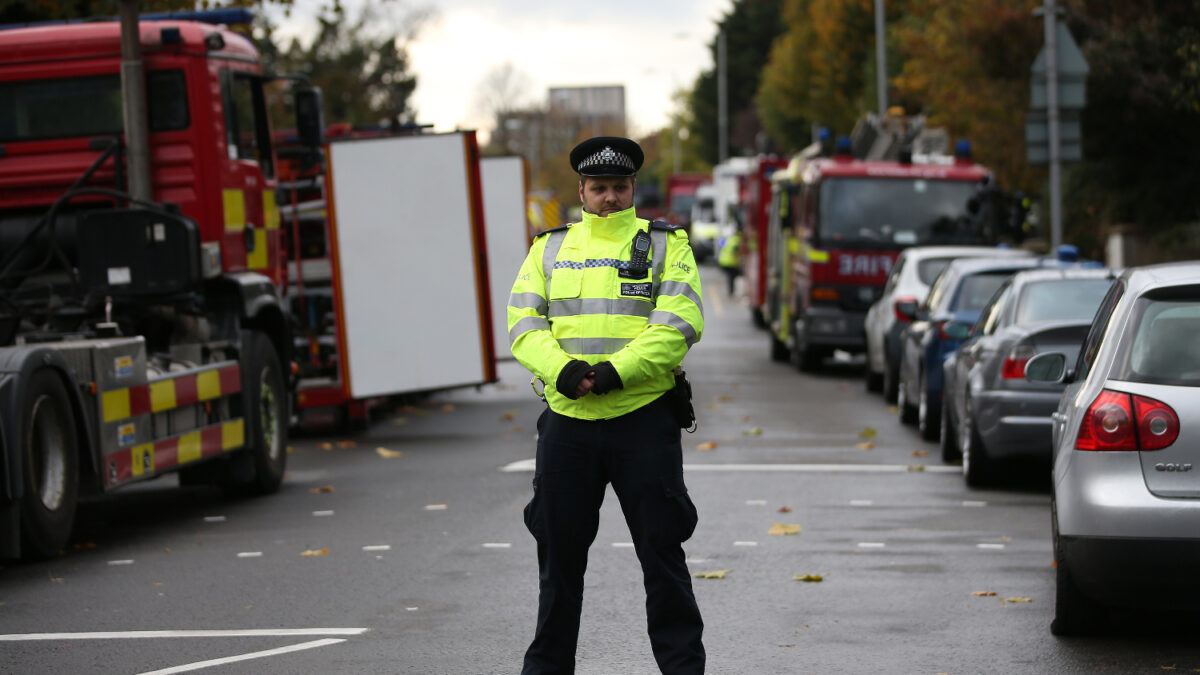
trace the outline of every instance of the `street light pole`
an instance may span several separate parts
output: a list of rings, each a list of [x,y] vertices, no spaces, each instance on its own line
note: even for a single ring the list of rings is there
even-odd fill
[[[1059,92],[1057,53],[1057,12],[1055,0],[1044,0],[1044,14],[1047,116],[1050,197],[1051,243],[1052,250],[1056,250],[1062,243],[1062,211]]]
[[[875,0],[874,4],[875,8],[876,65],[877,69],[877,96],[878,114],[882,118],[886,115],[888,104],[884,23],[884,0]]]
[[[720,163],[724,163],[728,157],[728,117],[727,108],[728,104],[727,79],[726,35],[723,27],[718,33],[717,56],[718,120],[718,158]]]

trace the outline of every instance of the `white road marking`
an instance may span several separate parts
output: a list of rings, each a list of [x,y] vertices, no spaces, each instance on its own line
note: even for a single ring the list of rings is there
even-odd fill
[[[44,641],[49,640],[182,638],[213,637],[280,637],[336,635],[341,636],[360,635],[368,631],[368,628],[352,627],[328,627],[330,628],[232,629],[168,630],[115,631],[101,632],[76,632],[0,634],[0,642]]]
[[[324,517],[333,516],[335,512],[332,510],[321,510],[317,511],[313,511],[312,514],[315,517]]]
[[[126,566],[134,564],[134,560],[130,559],[124,559],[122,560],[111,560],[107,562],[107,565],[112,566]]]
[[[861,542],[856,545],[860,548],[883,548],[887,545],[885,543],[877,542]]]
[[[289,646],[198,662],[142,673],[141,675],[167,675],[192,671],[232,663],[317,648],[345,642],[345,639],[337,638],[328,638]]]
[[[239,552],[237,555],[238,558],[255,558],[262,557],[264,553],[255,551],[256,552]]]
[[[684,471],[707,472],[767,472],[852,473],[961,473],[961,467],[938,465],[916,465],[922,468],[916,472],[907,465],[855,464],[683,464]],[[535,458],[512,462],[500,468],[501,472],[534,472],[536,467]]]
[[[732,544],[736,547],[757,547],[759,542],[755,541],[736,541]]]
[[[700,558],[686,558],[684,563],[691,564],[697,564],[704,563],[708,562],[708,559]]]
[[[979,543],[976,548],[983,549],[1001,550],[1005,548],[1005,544],[991,543]]]
[[[856,506],[860,507],[873,505],[873,500],[852,500],[849,502],[851,506]]]
[[[614,542],[610,545],[614,548],[634,548],[634,544],[631,542]]]
[[[362,547],[362,551],[390,551],[392,546],[388,545],[367,545]]]
[[[767,500],[754,499],[752,500],[746,500],[746,505],[751,506],[763,506],[767,505]]]
[[[987,501],[963,501],[962,504],[963,507],[984,507],[987,505]]]
[[[418,611],[419,607],[406,607],[406,611],[411,611],[409,612]]]
[[[224,522],[226,521],[226,517],[222,515],[218,516],[207,516],[204,518],[204,522],[211,523]]]
[[[425,511],[445,510],[449,507],[447,504],[441,503],[443,504],[428,504],[423,507]]]
[[[512,547],[512,543],[500,542],[490,542],[482,544],[483,547],[486,548],[507,549]]]

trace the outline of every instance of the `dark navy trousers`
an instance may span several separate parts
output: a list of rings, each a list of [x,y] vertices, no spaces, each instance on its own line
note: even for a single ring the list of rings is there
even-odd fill
[[[526,653],[522,675],[574,673],[588,551],[598,531],[599,512],[607,486],[611,482],[627,522],[644,576],[648,632],[656,661],[663,674],[698,674],[704,672],[705,654],[701,639],[703,625],[681,544],[690,537],[697,523],[697,513],[683,482],[680,430],[662,398],[614,420],[584,421],[545,411],[538,422],[539,435],[533,497],[525,509],[525,523],[537,541],[540,576],[539,610],[535,638]]]

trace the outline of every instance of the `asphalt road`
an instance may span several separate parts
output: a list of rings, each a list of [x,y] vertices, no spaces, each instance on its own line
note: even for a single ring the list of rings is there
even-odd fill
[[[427,673],[432,674],[517,673],[535,621],[537,578],[534,542],[522,524],[521,511],[530,496],[535,420],[541,408],[520,365],[506,363],[499,385],[448,393],[380,415],[367,431],[356,435],[309,435],[292,439],[288,478],[278,495],[236,502],[210,489],[177,487],[172,478],[134,487],[84,506],[72,547],[56,560],[0,568],[0,673]],[[1123,614],[1110,636],[1059,640],[1049,635],[1054,589],[1045,467],[1019,467],[1007,484],[988,490],[967,489],[957,468],[940,465],[936,446],[922,441],[877,397],[864,392],[858,365],[839,361],[815,377],[769,361],[767,335],[751,326],[746,308],[721,296],[722,278],[705,267],[708,331],[684,364],[695,387],[700,429],[684,438],[686,481],[702,518],[685,550],[695,573],[726,571],[724,577],[693,580],[705,623],[710,673],[1141,673],[1200,670],[1200,642],[1192,615]],[[578,660],[581,674],[656,673],[646,634],[640,572],[616,499],[608,497],[590,560]],[[774,524],[801,526],[795,535],[770,534]],[[796,581],[802,575],[820,575],[820,582]]]

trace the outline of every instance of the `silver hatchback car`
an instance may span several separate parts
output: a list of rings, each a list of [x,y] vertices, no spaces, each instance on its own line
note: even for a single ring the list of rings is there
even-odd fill
[[[1057,635],[1084,634],[1103,628],[1107,606],[1200,610],[1200,452],[1200,261],[1128,269],[1119,277],[1105,296],[1074,364],[1062,353],[1047,352],[1033,357],[1026,366],[1025,379],[1036,382],[1066,382],[1066,388],[1052,422],[1053,454],[1052,518],[1057,580],[1055,618],[1050,629]]]

